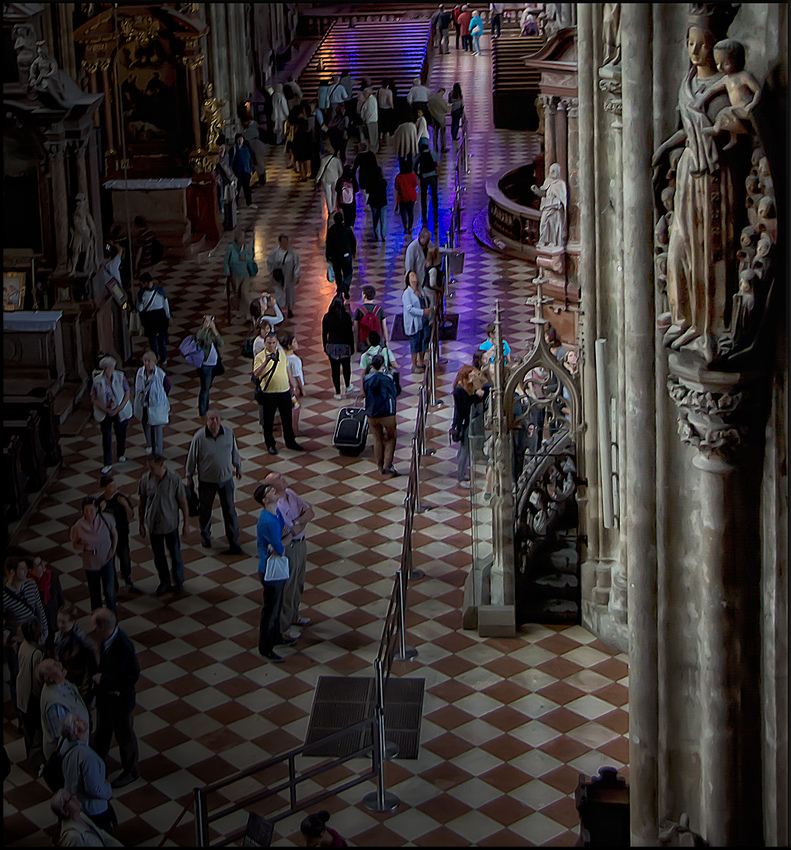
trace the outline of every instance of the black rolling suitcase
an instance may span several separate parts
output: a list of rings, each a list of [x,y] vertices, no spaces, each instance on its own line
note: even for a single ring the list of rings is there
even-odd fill
[[[339,412],[334,435],[334,444],[342,455],[358,456],[365,449],[368,432],[368,423],[364,408],[347,408],[342,408]]]

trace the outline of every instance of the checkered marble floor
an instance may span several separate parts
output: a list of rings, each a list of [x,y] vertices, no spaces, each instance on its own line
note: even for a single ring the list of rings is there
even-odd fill
[[[281,148],[269,152],[266,186],[253,190],[259,210],[240,209],[240,222],[253,230],[259,264],[284,231],[303,260],[297,307],[291,327],[300,341],[307,386],[300,426],[304,455],[284,450],[275,458],[265,452],[249,381],[250,363],[239,355],[244,328],[225,323],[222,263],[228,235],[208,257],[168,265],[161,277],[172,303],[170,378],[173,382],[171,423],[164,434],[168,466],[181,472],[191,436],[197,429],[197,380],[174,352],[178,343],[206,311],[216,314],[223,338],[226,374],[216,380],[211,399],[236,433],[245,469],[235,495],[247,558],[224,557],[219,510],[215,516],[213,551],[202,550],[196,533],[183,543],[186,593],[156,599],[152,552],[133,527],[133,575],[143,594],[119,593],[121,625],[136,643],[141,669],[135,716],[142,778],[115,795],[119,837],[126,845],[156,845],[189,800],[192,788],[304,743],[315,683],[320,675],[370,675],[400,551],[406,476],[382,482],[375,473],[370,445],[359,459],[340,457],[330,444],[337,410],[319,334],[320,322],[335,288],[326,279],[323,246],[326,218],[319,192],[296,179]],[[387,785],[403,802],[393,815],[370,814],[359,802],[374,785],[353,788],[323,805],[333,813],[331,824],[355,846],[574,845],[579,831],[573,795],[580,772],[592,774],[605,763],[620,768],[628,761],[628,661],[581,627],[526,626],[515,639],[482,639],[460,627],[463,586],[471,561],[470,493],[455,486],[455,450],[447,442],[453,375],[470,357],[500,298],[508,342],[519,353],[529,350],[532,330],[525,303],[531,268],[488,253],[475,243],[471,223],[485,203],[485,178],[521,161],[535,140],[529,133],[492,129],[491,70],[487,35],[482,58],[457,52],[435,58],[430,86],[462,84],[469,122],[472,171],[465,179],[465,268],[447,308],[460,316],[458,340],[442,346],[447,363],[438,390],[447,405],[429,414],[429,441],[437,453],[425,459],[422,498],[435,509],[415,517],[414,562],[427,576],[409,587],[408,642],[420,652],[415,661],[395,664],[393,675],[426,677],[420,758],[387,763]],[[314,620],[280,666],[263,662],[256,650],[261,593],[254,557],[255,487],[270,470],[280,471],[315,508],[316,518],[309,530],[307,583],[302,614]],[[66,596],[85,614],[82,624],[90,628],[88,598],[78,557],[68,547],[68,531],[84,495],[98,492],[100,457],[99,427],[91,420],[80,436],[65,439],[63,471],[24,533],[21,545],[48,558],[60,572]],[[4,786],[4,826],[7,843],[46,844],[53,824],[47,788],[30,774],[7,699],[3,739],[14,767]],[[351,293],[356,303],[363,283],[375,285],[390,318],[400,311],[404,241],[391,206],[386,244],[370,241],[370,215],[358,207],[359,264]],[[396,343],[405,391],[399,401],[396,467],[407,473],[418,383],[410,377],[408,343]],[[133,494],[143,468],[143,435],[133,423],[127,462],[114,468],[120,488]],[[447,229],[454,152],[442,155],[440,234]],[[273,842],[283,846],[299,844],[299,815],[280,822]],[[188,846],[195,842],[190,813],[167,843]],[[397,164],[390,142],[379,157],[391,186]],[[118,768],[112,750],[110,776]]]

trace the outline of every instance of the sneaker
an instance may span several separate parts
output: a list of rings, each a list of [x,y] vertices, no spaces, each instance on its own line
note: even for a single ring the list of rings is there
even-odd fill
[[[468,480],[463,480],[458,482],[458,486],[462,487],[466,489],[470,489],[470,481]]]
[[[287,314],[287,318],[290,319],[294,318],[293,317],[293,313],[292,310],[289,309]]]
[[[260,207],[256,204],[250,204],[248,208],[256,210]]]
[[[385,473],[390,475],[391,478],[398,477],[401,475],[392,465],[384,470]]]
[[[238,546],[230,546],[228,549],[224,550],[222,554],[226,555],[237,556],[246,554],[242,548]]]
[[[301,636],[301,632],[293,627],[285,633],[284,637],[294,641]]]
[[[150,446],[146,446],[145,449],[145,453],[146,455],[150,455],[152,452],[152,447]]]
[[[287,638],[283,637],[277,646],[283,646],[292,647],[296,645],[296,639]]]
[[[202,539],[201,544],[202,547],[207,549],[211,548],[211,544],[210,540],[203,540]]]
[[[306,627],[311,625],[312,620],[309,618],[298,618],[293,624],[302,627]]]
[[[304,451],[304,447],[296,443],[292,443],[294,444],[287,444],[287,448],[294,451]]]
[[[158,597],[160,597],[169,591],[171,586],[167,583],[161,582],[156,589],[155,594]]]
[[[109,473],[112,469],[112,465],[111,464],[107,464],[101,468],[101,474],[105,474]]]
[[[339,393],[337,393],[332,396],[336,400],[340,400],[344,397]],[[106,468],[108,469],[103,469],[102,472],[104,472],[109,471],[110,467]]]
[[[349,384],[346,390],[346,393],[349,394],[355,391],[355,386],[352,382],[351,384]]]
[[[270,446],[267,450],[270,455],[276,455],[278,454],[278,450],[274,446]]]
[[[127,459],[125,455],[123,455],[118,457],[118,461],[119,463],[123,463],[126,462]]]

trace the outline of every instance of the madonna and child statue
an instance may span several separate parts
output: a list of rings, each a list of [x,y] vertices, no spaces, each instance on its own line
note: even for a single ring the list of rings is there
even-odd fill
[[[733,3],[692,4],[686,44],[690,65],[678,91],[679,130],[658,147],[653,159],[656,196],[661,213],[671,208],[666,256],[666,291],[669,311],[659,317],[664,344],[674,350],[692,352],[706,368],[728,370],[728,362],[753,347],[761,326],[760,314],[766,311],[772,286],[771,260],[746,275],[739,254],[744,242],[743,231],[749,227],[772,243],[765,253],[773,254],[777,226],[772,180],[754,119],[755,110],[760,107],[761,87],[745,68],[746,54],[742,43],[725,36],[739,6]]]

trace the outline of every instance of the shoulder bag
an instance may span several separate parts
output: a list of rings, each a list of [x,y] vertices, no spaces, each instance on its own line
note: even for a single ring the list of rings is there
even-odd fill
[[[256,379],[256,383],[254,395],[256,402],[262,406],[264,403],[266,391],[273,377],[277,367],[278,362],[277,358],[273,363],[272,368],[263,387],[260,384],[260,379]],[[278,359],[279,357],[279,351],[278,354]]]
[[[273,582],[289,579],[289,565],[288,558],[284,555],[270,554],[266,562],[266,567],[264,577],[264,582]]]
[[[41,775],[52,792],[56,792],[65,787],[65,782],[63,772],[63,756],[60,751],[62,746],[66,739],[61,737],[58,742],[56,749],[43,766]]]

